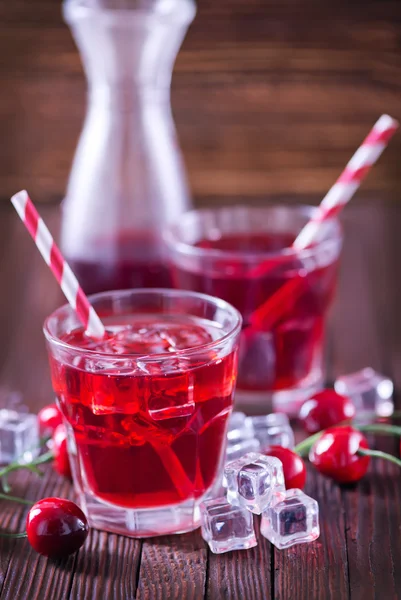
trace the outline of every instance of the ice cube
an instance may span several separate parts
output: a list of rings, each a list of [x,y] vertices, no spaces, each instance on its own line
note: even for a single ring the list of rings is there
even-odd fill
[[[236,443],[246,439],[254,438],[254,432],[252,424],[243,412],[233,412],[229,420],[227,436],[228,443]]]
[[[147,408],[149,416],[156,421],[167,419],[183,417],[187,417],[193,414],[195,410],[194,379],[194,375],[192,371],[188,370],[181,370],[184,368],[178,361],[176,367],[177,372],[170,372],[166,371],[166,365],[162,366],[159,376],[154,376],[150,383],[150,395],[147,401]]]
[[[29,462],[32,458],[38,454],[39,440],[39,429],[36,415],[23,413],[8,409],[0,409],[0,463],[8,463],[17,460],[24,462]]]
[[[378,373],[371,368],[365,368],[357,372],[339,377],[335,382],[334,387],[337,392],[350,398],[356,409],[356,420],[360,419],[370,421],[376,416],[381,417],[387,417],[392,415],[394,411],[393,393],[394,389],[393,382],[387,377]]]
[[[259,452],[260,448],[260,442],[255,438],[246,438],[233,443],[228,443],[226,451],[226,462],[231,462],[240,458],[246,454],[250,452]]]
[[[257,545],[253,524],[253,515],[245,508],[231,505],[224,497],[213,499],[203,501],[200,506],[201,516],[201,529],[203,538],[208,544],[212,552],[218,554],[234,550],[240,550],[252,548]]]
[[[27,407],[23,403],[23,397],[21,393],[17,391],[2,386],[0,389],[0,407],[5,408],[16,411],[21,413],[25,413],[29,412]]]
[[[227,482],[227,500],[234,505],[240,505],[257,514],[261,514],[265,510],[272,504],[281,501],[284,497],[285,490],[283,470],[281,461],[274,457],[268,457],[261,454],[251,452],[241,458],[226,465],[224,472]]]
[[[272,414],[251,417],[247,417],[246,422],[248,426],[253,428],[254,435],[260,443],[261,451],[264,452],[268,450],[270,446],[275,445],[290,448],[294,447],[294,434],[289,422],[287,415],[283,413],[270,413]]]
[[[320,533],[319,522],[319,511],[317,501],[308,496],[298,489],[286,490],[285,499],[264,511],[262,516],[261,525],[261,533],[265,537],[279,549],[284,549],[297,544],[314,541],[318,538]]]

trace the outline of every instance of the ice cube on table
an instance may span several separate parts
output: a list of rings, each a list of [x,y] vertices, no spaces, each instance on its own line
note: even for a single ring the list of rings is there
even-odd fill
[[[0,389],[0,407],[4,409],[5,408],[19,412],[24,413],[28,413],[28,409],[23,403],[23,397],[21,393],[17,391],[1,386]]]
[[[227,439],[229,443],[233,443],[244,438],[248,439],[253,437],[254,435],[252,424],[247,421],[247,417],[244,413],[235,411],[231,415],[229,419],[227,435]]]
[[[247,419],[246,415],[241,412],[233,412],[229,420],[227,436],[227,442],[225,462],[228,463],[238,459],[250,452],[259,452],[260,448],[260,443],[254,436],[254,432],[252,424]],[[224,474],[223,477],[223,488],[227,488],[227,482]]]
[[[36,415],[23,413],[8,409],[0,409],[0,463],[9,463],[18,460],[22,462],[28,462],[39,453],[39,428]]]
[[[270,413],[272,414],[257,416],[247,417],[246,422],[248,427],[252,427],[255,436],[260,443],[261,451],[264,452],[268,450],[270,446],[277,445],[288,448],[294,448],[294,434],[289,422],[287,415],[280,413]]]
[[[207,542],[212,552],[218,554],[235,550],[242,550],[251,548],[257,545],[253,523],[253,515],[245,508],[231,505],[224,496],[214,499],[206,500],[200,504],[201,520],[201,530],[203,539]]]
[[[227,499],[232,504],[244,507],[256,514],[260,514],[271,505],[282,500],[285,495],[285,490],[283,470],[281,461],[274,457],[268,457],[258,453],[251,452],[241,458],[226,465],[224,472],[227,483]]]
[[[280,502],[270,507],[262,514],[261,527],[261,534],[279,549],[284,549],[294,545],[314,541],[320,536],[318,502],[298,489],[291,489],[286,491],[285,498]]]
[[[356,421],[360,418],[369,420],[376,416],[381,417],[387,417],[392,415],[394,411],[393,393],[394,389],[393,382],[387,377],[378,373],[371,368],[365,368],[360,371],[337,378],[334,385],[335,391],[350,398],[356,409]]]
[[[235,443],[228,442],[226,450],[226,462],[231,462],[240,458],[248,453],[253,452],[260,452],[260,445],[259,441],[255,438],[244,438],[246,439],[239,440]]]

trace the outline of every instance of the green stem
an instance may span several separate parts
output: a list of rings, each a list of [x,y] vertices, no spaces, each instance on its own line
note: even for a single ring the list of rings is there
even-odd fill
[[[377,423],[379,424],[360,425],[356,425],[355,428],[363,432],[371,433],[375,433],[383,435],[395,435],[401,437],[401,426],[383,424]]]
[[[37,466],[48,462],[54,458],[54,455],[52,451],[48,451],[35,459],[29,463],[26,464],[20,463],[17,461],[11,463],[6,467],[0,470],[0,479],[12,472],[21,469],[33,470]]]
[[[21,503],[27,505],[32,506],[33,504],[32,502],[19,497],[12,496],[7,494],[0,493],[0,499],[7,500],[8,500]]]
[[[16,539],[23,538],[27,538],[27,534],[26,532],[20,533],[7,533],[0,531],[0,537],[12,538]]]
[[[382,435],[393,435],[401,437],[401,426],[384,424],[376,423],[378,424],[360,425],[352,425],[353,428],[362,432],[379,434]],[[301,442],[295,447],[294,451],[302,457],[307,456],[314,443],[318,440],[325,430],[323,430],[307,438]],[[338,424],[337,428],[345,425],[343,424]]]
[[[324,430],[323,430],[307,438],[295,446],[294,451],[294,452],[298,453],[301,457],[304,457],[308,455],[309,451],[312,446],[321,436],[324,432]]]
[[[388,461],[393,463],[400,467],[401,467],[401,460],[396,457],[392,455],[378,450],[374,450],[362,448],[360,448],[357,453],[362,456],[367,456],[372,457],[381,458]]]

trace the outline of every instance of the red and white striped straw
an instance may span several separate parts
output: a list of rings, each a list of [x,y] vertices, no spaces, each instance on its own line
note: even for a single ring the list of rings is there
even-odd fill
[[[95,338],[102,338],[106,332],[103,324],[84,293],[70,267],[63,257],[59,248],[55,243],[51,234],[33,204],[26,191],[24,190],[12,196],[11,201],[19,216],[35,242],[37,247],[59,284],[69,303],[84,326],[88,335]]]
[[[293,248],[300,250],[306,248],[316,241],[320,231],[321,223],[339,214],[345,205],[349,202],[372,167],[376,162],[386,147],[389,141],[399,126],[398,122],[387,115],[382,115],[373,127],[371,131],[352,157],[337,180],[320,203],[314,216],[301,231],[293,243]]]
[[[344,207],[351,199],[370,170],[387,146],[391,138],[398,128],[400,124],[388,115],[382,115],[373,127],[371,131],[352,157],[335,183],[330,189],[317,208],[314,216],[304,227],[293,242],[292,247],[297,250],[305,249],[315,242],[318,237],[323,222],[338,215]],[[255,310],[250,317],[250,323],[256,327],[262,323],[264,327],[271,328],[285,314],[288,298],[295,299],[302,290],[302,279],[295,279],[287,282],[270,298]],[[259,265],[251,271],[253,277],[265,276],[273,267],[268,261]]]

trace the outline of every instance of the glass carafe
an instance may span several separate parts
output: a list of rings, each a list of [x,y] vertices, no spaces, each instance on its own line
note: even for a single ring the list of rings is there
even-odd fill
[[[137,287],[167,287],[170,283],[160,232],[162,227],[188,209],[190,201],[184,166],[177,141],[170,105],[170,83],[175,58],[187,29],[195,14],[195,6],[192,0],[65,0],[64,16],[72,31],[81,55],[88,83],[88,107],[84,125],[76,152],[62,210],[61,245],[66,256],[86,292]]]

